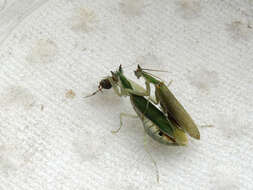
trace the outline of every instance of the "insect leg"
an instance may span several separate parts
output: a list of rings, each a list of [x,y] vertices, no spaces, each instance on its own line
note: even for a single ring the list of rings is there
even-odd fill
[[[215,127],[212,125],[202,125],[199,127]]]
[[[151,101],[156,104],[158,104],[158,103],[155,99],[150,96],[150,82],[146,80],[145,83],[146,89],[145,89],[138,84],[130,80],[128,81],[130,81],[132,86],[133,86],[134,90],[132,89],[125,89],[128,93],[133,94],[140,96],[148,96],[148,102],[147,100],[146,108],[143,114],[144,115],[148,109],[149,101]]]
[[[172,84],[173,80],[169,80],[171,81],[166,85],[168,87]]]
[[[138,116],[130,114],[124,113],[120,113],[120,127],[117,129],[110,132],[114,133],[118,133],[121,128],[123,124],[122,120],[124,116],[125,117],[138,118]]]
[[[131,84],[133,88],[134,89],[125,89],[128,93],[140,96],[150,96],[150,85],[147,81],[145,82],[146,88],[145,90],[143,87],[131,80],[128,81],[131,83]]]
[[[151,154],[148,150],[147,143],[147,136],[149,135],[145,135],[144,138],[144,146],[146,151],[149,156],[155,167],[156,173],[157,181],[159,184],[159,171],[156,163]]]

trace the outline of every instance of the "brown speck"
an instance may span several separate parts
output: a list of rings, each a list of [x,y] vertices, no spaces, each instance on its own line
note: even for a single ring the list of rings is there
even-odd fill
[[[44,105],[41,105],[40,108],[42,112],[44,109]]]
[[[75,96],[76,95],[74,91],[72,90],[68,90],[65,95],[65,97],[69,99],[73,99]]]

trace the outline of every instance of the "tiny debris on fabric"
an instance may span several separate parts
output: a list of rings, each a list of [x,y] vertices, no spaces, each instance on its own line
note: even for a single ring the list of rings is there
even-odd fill
[[[65,93],[65,97],[68,99],[72,99],[76,96],[75,92],[71,89],[69,90]]]

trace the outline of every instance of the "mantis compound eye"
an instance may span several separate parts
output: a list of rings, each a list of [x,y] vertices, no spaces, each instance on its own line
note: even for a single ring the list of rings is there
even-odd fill
[[[99,89],[110,89],[112,86],[109,80],[108,79],[104,79],[100,81],[99,85]]]

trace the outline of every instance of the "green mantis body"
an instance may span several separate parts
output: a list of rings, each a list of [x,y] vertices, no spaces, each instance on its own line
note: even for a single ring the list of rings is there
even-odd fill
[[[166,118],[166,116],[155,106],[145,98],[141,95],[146,91],[142,87],[130,80],[125,77],[122,70],[121,65],[118,71],[112,72],[112,76],[110,76],[100,81],[99,90],[102,90],[103,88],[108,89],[112,87],[118,96],[129,96],[133,108],[141,120],[143,124],[144,129],[149,136],[156,141],[160,143],[169,145],[174,144],[183,145],[187,144],[187,138],[183,130],[177,127],[175,122],[172,122]],[[96,92],[92,94],[93,96]]]
[[[169,145],[186,145],[188,142],[187,137],[183,129],[179,128],[176,121],[168,119],[166,115],[161,111],[152,103],[143,96],[147,94],[145,89],[140,86],[136,83],[126,78],[123,73],[121,66],[120,66],[117,72],[111,72],[112,75],[105,78],[100,81],[99,85],[98,90],[87,97],[95,95],[99,91],[103,89],[108,89],[113,88],[115,92],[118,96],[130,96],[130,101],[134,109],[138,116],[141,120],[145,131],[152,139],[162,144]],[[159,183],[159,174],[157,166],[150,153],[148,152],[156,168],[157,174],[157,180]],[[122,127],[120,127],[116,132]]]
[[[163,112],[167,114],[168,119],[176,125],[177,125],[184,130],[192,137],[196,139],[200,139],[200,134],[198,129],[197,126],[181,104],[180,103],[168,88],[162,81],[153,76],[147,72],[143,71],[143,70],[138,64],[138,68],[135,72],[136,77],[138,78],[142,77],[145,79],[146,85],[146,89],[145,96],[150,96],[150,83],[154,85],[155,87],[155,100],[150,99],[156,104],[160,103],[161,106],[163,110]]]

